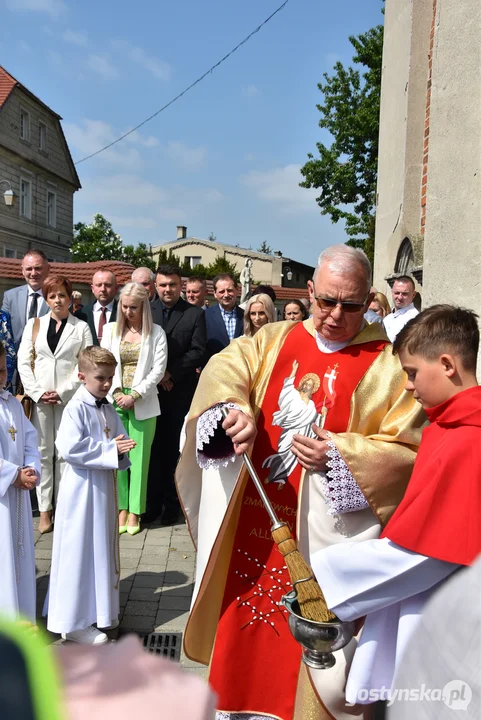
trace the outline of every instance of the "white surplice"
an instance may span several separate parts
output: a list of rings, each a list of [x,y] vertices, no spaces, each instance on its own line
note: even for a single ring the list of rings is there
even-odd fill
[[[116,510],[114,490],[116,481],[115,470],[130,467],[127,455],[119,461],[115,436],[127,434],[113,406],[107,403],[98,408],[92,395],[81,385],[65,408],[56,441],[57,448],[66,463],[60,486],[56,511],[49,593],[46,603],[48,610],[48,630],[57,633],[66,633],[83,629],[95,623],[100,627],[109,627],[119,616],[118,570],[120,571],[118,552],[118,517]]]
[[[9,617],[15,617],[20,613],[35,623],[36,611],[36,578],[32,514],[29,491],[15,488],[12,484],[15,480],[19,468],[26,466],[34,468],[40,478],[40,457],[37,434],[33,426],[25,417],[21,404],[8,392],[0,389],[0,612]]]
[[[311,565],[325,596],[329,608],[344,622],[367,616],[350,669],[346,690],[346,700],[350,703],[370,703],[375,697],[372,691],[380,692],[386,700],[393,685],[394,676],[407,644],[419,621],[425,604],[432,594],[444,580],[460,566],[414,553],[397,545],[386,538],[365,541],[361,543],[343,543],[320,550],[311,555]]]

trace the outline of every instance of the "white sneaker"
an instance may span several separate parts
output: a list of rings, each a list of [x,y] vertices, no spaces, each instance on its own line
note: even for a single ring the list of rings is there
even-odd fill
[[[108,636],[93,626],[90,626],[82,630],[62,634],[62,639],[81,644],[90,645],[101,645],[108,642]]]
[[[109,626],[105,627],[102,626],[102,630],[113,630],[119,627],[120,623],[120,621],[121,620],[117,619],[113,621]]]

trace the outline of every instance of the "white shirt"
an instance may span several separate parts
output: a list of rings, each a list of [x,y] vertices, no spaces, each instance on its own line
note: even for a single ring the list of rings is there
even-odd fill
[[[95,329],[98,336],[99,324],[101,315],[101,311],[103,306],[97,301],[93,307],[93,316]],[[109,304],[105,306],[107,311],[106,314],[106,323],[109,323],[113,308],[114,300],[112,300]]]
[[[393,342],[406,323],[411,319],[415,317],[419,314],[419,311],[415,308],[413,302],[407,306],[394,311],[392,313],[385,317],[383,322],[385,330],[391,342]]]
[[[28,321],[29,317],[30,308],[33,301],[33,295],[36,294],[38,295],[37,304],[37,312],[36,317],[38,317],[43,304],[45,302],[43,298],[42,289],[34,290],[28,285],[28,293],[26,313],[26,321]]]

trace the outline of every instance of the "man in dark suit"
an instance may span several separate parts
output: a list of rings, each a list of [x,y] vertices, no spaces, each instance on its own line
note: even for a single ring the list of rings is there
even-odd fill
[[[22,273],[26,283],[6,291],[3,297],[2,310],[10,314],[15,349],[18,349],[27,320],[33,317],[40,317],[47,313],[49,308],[42,295],[42,284],[49,274],[50,269],[47,257],[42,250],[32,249],[27,251],[22,261]]]
[[[236,305],[237,293],[235,279],[229,274],[219,274],[213,279],[214,295],[218,302],[216,306],[210,307],[205,310],[207,333],[207,359],[224,349],[233,339],[243,335],[243,323],[244,311]]]
[[[91,331],[94,345],[100,345],[105,324],[116,320],[118,302],[115,298],[117,291],[117,281],[115,276],[111,271],[105,270],[99,270],[94,275],[92,279],[91,288],[96,300],[96,301],[85,306],[74,314],[76,317],[88,323]]]
[[[153,522],[162,512],[161,525],[171,525],[175,523],[180,513],[180,507],[175,487],[174,476],[179,454],[180,435],[185,417],[189,409],[199,376],[197,370],[203,363],[206,347],[206,330],[204,310],[188,303],[181,298],[181,276],[179,267],[171,265],[160,265],[156,274],[156,287],[159,298],[151,303],[153,322],[163,327],[167,337],[168,349],[167,371],[158,386],[161,414],[157,419],[156,433],[152,447],[147,494],[147,511],[143,518],[144,523]]]

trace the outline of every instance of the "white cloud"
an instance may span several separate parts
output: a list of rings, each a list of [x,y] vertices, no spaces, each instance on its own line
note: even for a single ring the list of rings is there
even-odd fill
[[[149,136],[145,137],[141,135],[138,131],[135,131],[126,138],[127,141],[132,143],[141,145],[147,148],[152,148],[159,145],[159,140],[153,136]]]
[[[114,78],[118,76],[118,71],[111,61],[110,55],[106,54],[101,55],[93,54],[89,54],[87,64],[90,69],[102,76],[106,80]]]
[[[88,45],[88,37],[86,33],[80,32],[75,32],[69,29],[68,29],[63,32],[62,37],[65,42],[76,45],[80,47],[84,47]]]
[[[63,0],[6,0],[6,5],[8,9],[16,11],[25,11],[44,12],[51,16],[53,19],[57,19],[66,11],[66,6]]]
[[[70,147],[76,161],[97,151],[115,140],[126,132],[129,128],[118,129],[103,121],[84,118],[81,124],[63,123],[63,127]],[[151,149],[159,144],[158,139],[153,136],[145,136],[135,131],[120,143],[102,153],[99,157],[103,162],[122,168],[130,168],[134,163],[138,166],[142,165],[142,158],[137,148],[124,146],[128,144]]]
[[[19,45],[19,49],[22,54],[27,54],[31,52],[32,50],[31,46],[27,43],[25,41],[21,41]]]
[[[83,188],[76,203],[85,208],[85,213],[95,212],[95,208],[101,207],[103,214],[110,219],[116,217],[115,227],[135,227],[135,218],[141,218],[140,223],[145,230],[163,220],[171,221],[174,225],[180,217],[189,219],[189,214],[203,210],[206,205],[214,206],[223,201],[223,195],[214,188],[187,188],[183,186],[161,187],[134,174],[124,173],[96,178]],[[131,214],[124,216],[125,208],[129,208]],[[136,212],[137,208],[141,208],[140,214]]]
[[[112,142],[120,136],[123,132],[114,130],[110,125],[101,121],[85,119],[82,126],[71,123],[62,123],[68,143],[76,161],[97,151]],[[134,164],[141,165],[142,159],[137,149],[133,148],[124,149],[120,145],[102,153],[99,157],[105,162],[120,167],[130,167]]]
[[[170,80],[172,70],[170,65],[167,63],[150,56],[148,56],[142,48],[132,47],[128,54],[131,60],[137,63],[152,73],[155,77],[164,82],[166,82]]]
[[[180,142],[176,141],[170,141],[167,146],[166,151],[169,157],[178,165],[185,170],[190,171],[195,171],[200,169],[205,163],[207,152],[206,148],[203,147],[191,148]]]
[[[317,213],[315,201],[318,191],[299,187],[299,183],[303,180],[300,170],[300,165],[293,164],[265,171],[252,171],[241,178],[241,182],[255,191],[260,199],[273,205],[277,205],[282,212],[290,213],[295,212],[305,212],[310,208]]]
[[[262,94],[261,90],[254,85],[252,83],[242,90],[244,96],[249,98],[256,97]]]
[[[143,48],[137,47],[124,40],[112,40],[111,47],[118,51],[120,51],[132,61],[138,64],[142,67],[147,70],[158,79],[164,82],[168,82],[172,74],[172,67],[167,63],[153,56],[147,54]]]

